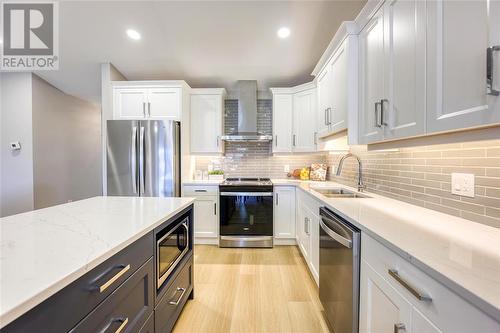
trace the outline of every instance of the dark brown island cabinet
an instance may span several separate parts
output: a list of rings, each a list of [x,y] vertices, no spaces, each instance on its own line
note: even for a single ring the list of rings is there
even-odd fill
[[[1,329],[1,333],[51,332],[49,333],[66,332],[83,333],[98,332],[131,333],[135,332],[148,333],[162,333],[171,331],[188,299],[193,299],[193,206],[190,205],[142,237],[32,309]]]

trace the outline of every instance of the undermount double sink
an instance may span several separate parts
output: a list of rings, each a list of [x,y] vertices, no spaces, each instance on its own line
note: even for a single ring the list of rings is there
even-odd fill
[[[369,196],[362,194],[358,192],[351,191],[343,188],[317,188],[311,187],[311,189],[329,198],[370,198]]]

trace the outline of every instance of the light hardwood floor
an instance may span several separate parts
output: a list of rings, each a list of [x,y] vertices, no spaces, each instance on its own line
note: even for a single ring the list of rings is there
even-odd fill
[[[297,247],[293,246],[278,246],[272,249],[235,249],[204,245],[195,246],[194,292],[195,298],[187,303],[174,328],[174,333],[198,332],[302,332],[329,332],[322,315],[317,286],[310,275]]]

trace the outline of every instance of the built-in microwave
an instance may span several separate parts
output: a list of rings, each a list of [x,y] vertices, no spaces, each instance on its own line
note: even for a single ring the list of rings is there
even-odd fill
[[[186,256],[189,251],[190,246],[189,241],[190,229],[189,216],[180,219],[156,234],[156,263],[157,289],[160,289],[171,273],[182,259]]]

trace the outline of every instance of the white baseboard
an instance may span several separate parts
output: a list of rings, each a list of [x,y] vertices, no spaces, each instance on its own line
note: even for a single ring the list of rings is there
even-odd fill
[[[209,238],[199,237],[195,237],[194,240],[194,244],[207,245],[218,245],[219,243],[219,239],[217,238]]]
[[[274,238],[274,245],[279,245],[277,246],[284,245],[297,245],[296,239],[290,239]]]

